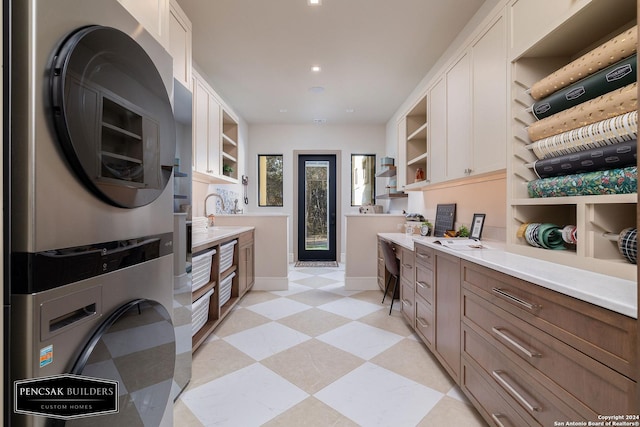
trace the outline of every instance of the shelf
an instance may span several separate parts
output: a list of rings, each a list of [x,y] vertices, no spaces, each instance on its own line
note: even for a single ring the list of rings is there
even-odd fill
[[[222,154],[223,158],[227,159],[233,162],[235,162],[238,160],[235,157],[225,152],[222,152]]]
[[[377,199],[382,199],[380,200],[386,199],[405,198],[409,195],[403,192],[396,192],[398,193],[393,193],[378,195],[374,197]]]
[[[376,177],[380,178],[387,177],[392,177],[396,176],[397,170],[395,167],[396,166],[391,166],[386,170],[382,171],[377,174]]]
[[[428,123],[426,121],[425,123],[407,137],[407,140],[425,140],[427,136],[427,127]]]
[[[224,143],[227,143],[233,146],[237,146],[237,142],[236,141],[231,139],[230,137],[223,133],[222,135]]]
[[[194,302],[204,295],[205,294],[210,290],[216,286],[216,282],[215,281],[211,281],[205,285],[195,291],[193,291],[192,296],[192,302]]]
[[[407,165],[412,165],[421,162],[424,164],[424,160],[425,162],[429,154],[426,153],[424,153],[407,161]]]

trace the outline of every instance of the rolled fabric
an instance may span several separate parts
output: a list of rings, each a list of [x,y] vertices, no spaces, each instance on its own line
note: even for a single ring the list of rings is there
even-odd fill
[[[618,247],[620,252],[629,262],[633,264],[637,264],[637,228],[627,228],[622,230],[619,236],[618,243]]]
[[[634,111],[604,120],[563,133],[539,140],[529,146],[531,148],[538,159],[544,159],[582,151],[590,149],[632,140],[637,138],[637,125],[638,111]]]
[[[577,227],[574,225],[567,225],[562,228],[561,232],[562,234],[562,238],[565,243],[573,245],[577,243]]]
[[[533,166],[533,168],[539,178],[546,178],[550,177],[620,168],[637,165],[637,140],[631,141],[583,151],[577,153],[536,161]]]
[[[637,25],[616,36],[582,56],[537,82],[532,85],[530,92],[533,99],[538,100],[550,95],[559,90],[616,62],[635,53],[637,49],[638,40],[637,35],[638,30]]]
[[[585,126],[626,113],[637,110],[638,105],[637,100],[637,81],[622,88],[610,92],[606,94],[570,108],[531,124],[527,129],[528,135],[531,141],[535,141]]]
[[[637,166],[624,168],[576,174],[533,180],[528,183],[528,193],[531,198],[575,196],[614,194],[628,194],[637,192]]]
[[[636,81],[637,61],[637,55],[635,54],[624,59],[554,93],[534,103],[532,107],[532,112],[535,118],[539,120],[557,113],[632,83]]]

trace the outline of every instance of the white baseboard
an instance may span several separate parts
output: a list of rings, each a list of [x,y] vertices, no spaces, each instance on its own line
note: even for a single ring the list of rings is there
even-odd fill
[[[355,290],[359,291],[364,290],[379,290],[378,282],[377,277],[345,277],[345,290]]]
[[[252,290],[261,291],[279,291],[288,290],[288,277],[256,277]]]

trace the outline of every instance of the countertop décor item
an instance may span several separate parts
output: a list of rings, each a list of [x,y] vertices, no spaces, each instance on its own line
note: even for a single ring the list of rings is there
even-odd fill
[[[456,206],[455,202],[454,204],[438,204],[437,207],[434,234],[435,237],[443,237],[446,231],[454,229]]]

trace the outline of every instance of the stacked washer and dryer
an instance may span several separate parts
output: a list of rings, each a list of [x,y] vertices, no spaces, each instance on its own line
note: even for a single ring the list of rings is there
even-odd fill
[[[171,184],[175,150],[175,123],[168,94],[172,86],[172,59],[159,43],[142,28],[116,0],[12,0],[11,5],[11,139],[10,206],[11,302],[10,357],[12,381],[68,373],[119,381],[119,413],[66,421],[66,425],[173,425],[171,392],[175,361],[175,337],[172,321],[173,265],[173,197]],[[56,425],[57,421],[38,416],[12,414],[12,426]]]

